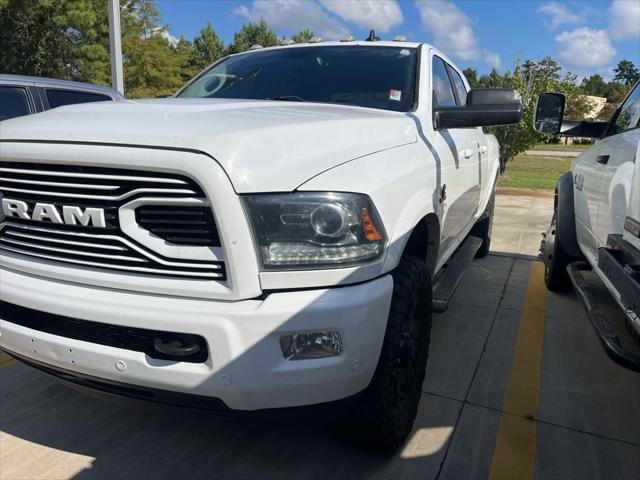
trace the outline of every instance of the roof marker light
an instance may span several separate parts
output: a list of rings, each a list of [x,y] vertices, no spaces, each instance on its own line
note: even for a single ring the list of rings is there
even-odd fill
[[[297,43],[291,39],[283,39],[280,41],[280,45],[291,45]]]
[[[249,50],[255,50],[265,48],[261,45],[259,44],[255,44],[251,46]]]
[[[323,38],[322,37],[314,36],[309,41],[309,43],[319,43],[323,42]]]
[[[394,43],[395,42],[406,42],[407,40],[405,36],[401,35],[398,35],[393,38]]]
[[[340,38],[341,43],[342,42],[349,42],[354,41],[354,37],[351,35],[345,35]]]

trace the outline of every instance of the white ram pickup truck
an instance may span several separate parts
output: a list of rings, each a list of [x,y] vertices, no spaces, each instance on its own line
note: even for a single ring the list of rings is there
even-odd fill
[[[564,96],[553,93],[542,94],[538,99],[535,126],[541,132],[597,139],[594,145],[574,160],[571,171],[560,178],[556,186],[555,212],[549,229],[544,235],[541,247],[541,255],[546,266],[545,280],[549,289],[559,291],[574,287],[585,307],[604,349],[615,362],[640,373],[640,163],[640,83],[634,87],[608,122],[579,122],[563,120]],[[598,294],[598,284],[604,285],[623,312],[607,313],[606,304]],[[596,287],[589,280],[590,270],[597,275]]]
[[[409,433],[417,409],[427,358],[432,307],[443,310],[465,264],[488,251],[499,152],[495,137],[485,135],[480,126],[518,122],[521,114],[520,97],[511,89],[470,90],[461,72],[447,57],[428,45],[404,42],[345,42],[261,48],[227,57],[201,73],[172,98],[72,106],[2,123],[0,181],[3,215],[0,226],[1,277],[0,346],[16,358],[67,381],[98,390],[156,401],[246,411],[331,403],[350,404],[339,423],[358,430],[358,438],[386,452],[398,448]]]

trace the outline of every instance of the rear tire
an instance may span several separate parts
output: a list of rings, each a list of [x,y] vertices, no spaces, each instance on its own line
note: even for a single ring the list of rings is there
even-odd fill
[[[431,299],[432,295],[431,278],[423,260],[406,254],[392,275],[394,282],[393,293],[387,327],[377,367],[370,384],[362,394],[360,402],[335,423],[340,432],[350,441],[372,450],[390,454],[398,450],[406,440],[412,428],[421,395],[428,354],[431,326]]]
[[[566,292],[573,286],[567,272],[567,266],[576,259],[569,254],[563,249],[558,237],[558,211],[556,209],[552,218],[551,225],[545,234],[543,242],[541,246],[541,253],[545,268],[545,284],[550,291],[559,292]]]

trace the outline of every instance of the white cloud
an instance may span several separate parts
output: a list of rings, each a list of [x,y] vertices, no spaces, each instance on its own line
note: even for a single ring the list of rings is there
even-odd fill
[[[602,67],[608,64],[616,53],[605,30],[596,30],[586,27],[582,27],[571,31],[565,31],[559,34],[555,37],[555,41],[559,49],[558,56],[567,66],[571,67],[586,68]]]
[[[485,62],[490,66],[493,68],[499,69],[501,66],[501,59],[499,55],[499,54],[485,50],[483,52]]]
[[[336,19],[328,15],[315,1],[299,0],[254,0],[251,7],[243,5],[235,9],[235,13],[240,15],[253,22],[259,21],[262,17],[269,26],[279,32],[297,33],[299,30],[307,28],[312,30],[317,35],[329,38],[337,38],[348,33],[348,29]]]
[[[564,24],[574,24],[584,21],[581,16],[571,12],[566,5],[555,2],[550,2],[543,4],[539,7],[538,12],[548,16],[549,18],[549,26],[551,29],[555,29]]]
[[[422,25],[425,29],[432,33],[434,45],[442,50],[446,54],[466,61],[482,59],[491,66],[499,67],[501,63],[499,55],[487,50],[481,50],[478,46],[478,42],[468,16],[453,3],[447,0],[416,0],[416,6],[420,13]]]
[[[166,30],[162,27],[155,27],[152,31],[147,33],[143,33],[140,38],[146,39],[159,34],[161,36],[164,38],[174,47],[179,43],[179,38],[172,35]]]
[[[609,31],[613,39],[631,39],[640,38],[640,1],[636,0],[614,0],[609,12],[611,18],[610,21]]]
[[[352,23],[362,28],[368,29],[373,28],[377,32],[386,33],[403,22],[403,17],[401,9],[396,0],[319,0],[324,7],[344,20]]]
[[[167,31],[163,29],[161,34],[171,45],[175,47],[179,42],[179,38],[176,37],[172,35]]]

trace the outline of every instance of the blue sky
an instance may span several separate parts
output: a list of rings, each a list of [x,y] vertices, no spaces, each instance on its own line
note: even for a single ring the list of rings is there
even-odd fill
[[[244,22],[265,19],[279,36],[288,36],[303,28],[309,28],[326,39],[335,39],[346,33],[364,39],[371,27],[375,27],[379,36],[386,40],[400,34],[413,41],[426,41],[440,48],[462,67],[471,66],[481,72],[488,72],[494,65],[501,70],[512,66],[516,57],[538,59],[550,54],[567,69],[582,76],[597,72],[610,79],[613,75],[612,69],[623,57],[640,66],[640,0],[572,1],[492,0],[157,0],[157,4],[172,36],[190,39],[209,21],[225,43],[231,42],[234,33]]]

